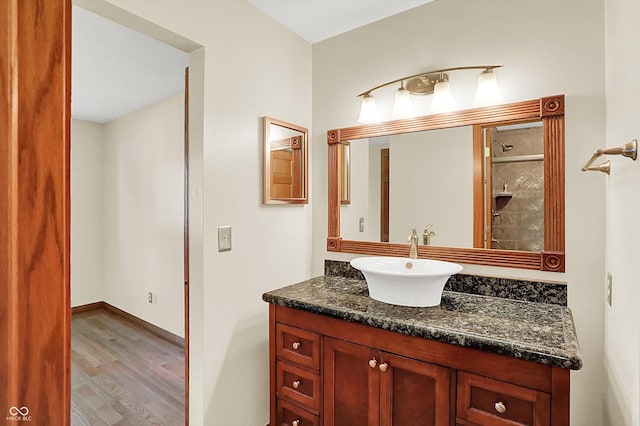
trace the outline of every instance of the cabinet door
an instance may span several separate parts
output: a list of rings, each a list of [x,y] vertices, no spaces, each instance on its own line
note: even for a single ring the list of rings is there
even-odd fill
[[[367,347],[331,338],[325,338],[324,345],[323,370],[324,400],[324,426],[355,426],[378,425],[379,395],[379,374],[376,366],[379,360],[379,352]]]
[[[381,387],[380,392],[380,426],[401,425],[444,426],[449,425],[450,372],[448,368],[390,354],[382,353],[379,366]]]

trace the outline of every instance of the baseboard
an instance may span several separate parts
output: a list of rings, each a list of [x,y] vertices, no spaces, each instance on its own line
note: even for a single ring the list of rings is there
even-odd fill
[[[75,314],[89,311],[97,309],[103,309],[105,304],[105,302],[101,301],[100,302],[96,302],[88,304],[72,307],[71,310],[72,314]]]
[[[103,309],[109,312],[127,320],[143,328],[153,334],[165,340],[180,346],[184,346],[184,338],[176,335],[144,320],[122,310],[104,301],[102,301],[74,307],[71,308],[72,314],[76,314],[86,312],[97,309]]]

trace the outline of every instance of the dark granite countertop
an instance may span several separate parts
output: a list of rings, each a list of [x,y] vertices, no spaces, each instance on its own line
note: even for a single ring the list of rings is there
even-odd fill
[[[576,370],[583,366],[571,311],[566,307],[554,304],[534,303],[479,295],[444,291],[440,306],[428,308],[420,308],[396,306],[370,299],[365,281],[337,276],[323,276],[265,293],[262,299],[267,302],[405,334],[505,355],[547,365]]]

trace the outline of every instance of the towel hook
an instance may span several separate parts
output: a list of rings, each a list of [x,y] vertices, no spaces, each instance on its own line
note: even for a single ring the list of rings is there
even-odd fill
[[[638,147],[637,140],[633,139],[632,141],[619,147],[604,149],[597,149],[593,155],[581,169],[583,171],[599,171],[610,175],[610,161],[608,160],[596,166],[591,166],[597,158],[603,155],[621,155],[630,158],[635,161],[637,158]]]

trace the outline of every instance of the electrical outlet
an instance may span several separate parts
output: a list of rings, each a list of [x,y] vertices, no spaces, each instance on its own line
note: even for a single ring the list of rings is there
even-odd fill
[[[218,226],[218,251],[221,252],[231,251],[231,226]]]
[[[364,217],[360,217],[359,220],[359,232],[364,232]]]
[[[611,273],[607,273],[607,287],[606,300],[609,306],[612,306],[612,275]]]
[[[153,303],[153,294],[152,292],[148,292],[148,303]]]

